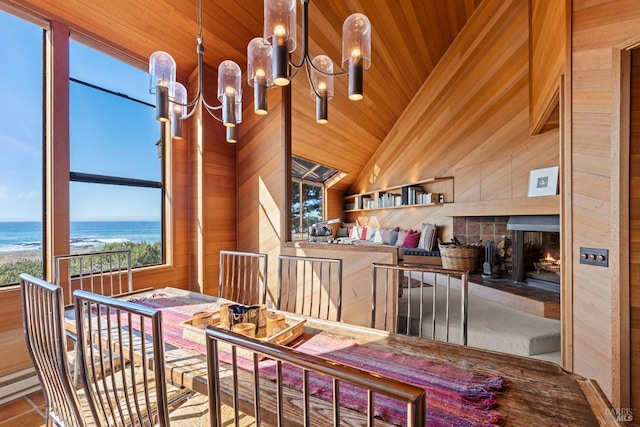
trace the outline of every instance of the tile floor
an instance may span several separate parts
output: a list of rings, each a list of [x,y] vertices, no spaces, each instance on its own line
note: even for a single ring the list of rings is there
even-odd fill
[[[0,427],[41,427],[45,426],[44,419],[44,400],[42,392],[38,391],[23,397],[4,404],[0,406]]]

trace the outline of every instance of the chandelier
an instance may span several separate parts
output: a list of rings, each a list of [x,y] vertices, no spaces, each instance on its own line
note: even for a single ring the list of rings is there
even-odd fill
[[[217,120],[223,123],[226,129],[226,138],[228,142],[237,142],[237,132],[236,125],[242,121],[242,106],[241,69],[234,61],[226,60],[221,63],[218,68],[218,79],[217,98],[221,105],[215,106],[207,102],[204,95],[203,86],[203,62],[204,48],[202,32],[202,0],[198,0],[197,15],[198,32],[197,41],[198,68],[197,91],[194,100],[187,102],[187,89],[176,80],[176,63],[171,55],[163,51],[157,51],[151,54],[149,61],[149,89],[152,94],[156,94],[156,119],[163,122],[172,122],[172,137],[182,138],[182,121],[190,117],[201,107]],[[216,114],[216,110],[221,110],[220,115]]]
[[[255,38],[249,43],[247,53],[247,76],[249,85],[254,88],[254,111],[258,114],[267,114],[266,88],[287,85],[304,66],[312,94],[316,101],[316,122],[325,124],[328,119],[328,100],[334,97],[333,76],[349,74],[349,100],[359,100],[363,98],[363,71],[371,66],[371,26],[367,17],[360,13],[351,14],[344,22],[342,30],[342,71],[334,73],[332,59],[325,55],[319,55],[311,59],[308,49],[308,5],[310,0],[301,0],[302,10],[302,42],[300,60],[297,64],[290,61],[290,56],[297,48],[296,7],[296,0],[264,0],[264,38]]]
[[[316,99],[316,122],[328,123],[328,102],[334,95],[333,77],[348,74],[349,78],[348,97],[352,100],[363,99],[363,72],[371,66],[371,26],[367,17],[359,13],[351,14],[343,23],[341,71],[334,73],[332,60],[327,55],[319,55],[312,59],[308,50],[308,0],[301,0],[302,10],[302,35],[300,61],[293,64],[290,56],[297,48],[296,0],[264,0],[264,36],[255,38],[247,46],[247,82],[254,90],[254,110],[256,114],[267,115],[267,99],[266,92],[268,88],[287,86],[303,67],[310,85],[311,96]],[[198,65],[197,91],[194,100],[187,102],[187,92],[184,86],[176,81],[176,62],[167,52],[155,51],[149,59],[150,92],[156,95],[156,119],[172,123],[172,136],[180,138],[182,134],[181,121],[193,115],[200,106],[225,126],[227,142],[237,142],[237,126],[242,120],[241,68],[233,61],[225,60],[218,66],[218,82],[217,95],[220,105],[214,107],[205,100],[203,88],[203,63],[204,47],[202,33],[202,0],[198,0],[197,22],[198,26],[197,47]],[[220,115],[215,113],[221,109]]]

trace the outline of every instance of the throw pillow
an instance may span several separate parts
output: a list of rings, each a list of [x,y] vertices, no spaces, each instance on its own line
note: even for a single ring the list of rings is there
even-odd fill
[[[391,230],[391,231],[388,244],[391,245],[395,245],[397,241],[398,237],[399,231],[395,230]]]
[[[398,233],[396,244],[394,245],[399,247],[403,245],[404,241],[405,237],[406,239],[407,231],[405,230],[400,230]]]
[[[336,238],[341,237],[348,237],[348,229],[343,227],[339,227],[336,233]]]
[[[417,247],[423,249],[431,251],[433,249],[437,235],[437,228],[435,224],[423,223],[422,228],[421,237]]]
[[[377,229],[377,227],[368,227],[367,225],[367,240],[371,242],[375,241],[374,240]]]
[[[366,227],[358,227],[358,228],[360,231],[359,237],[357,237],[361,240],[367,240],[367,229],[368,227],[364,226]]]
[[[383,234],[385,229],[377,228],[374,234],[372,242],[382,244],[383,242]]]
[[[421,236],[421,232],[415,231],[411,231],[406,234],[402,247],[403,246],[404,246],[408,248],[416,248],[418,245]]]
[[[349,233],[349,237],[355,239],[360,239],[361,233],[361,229],[362,227],[355,226],[353,227],[352,227]]]
[[[382,231],[382,244],[385,245],[391,245],[394,243],[391,243],[391,234],[393,231],[392,229],[388,228],[383,228]]]

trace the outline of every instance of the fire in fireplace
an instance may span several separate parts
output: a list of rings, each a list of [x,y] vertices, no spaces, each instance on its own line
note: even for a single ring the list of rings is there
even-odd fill
[[[560,234],[559,215],[536,215],[534,216],[511,216],[507,224],[507,229],[514,232],[512,249],[513,253],[513,278],[516,282],[548,289],[560,292],[560,284],[561,265],[560,256]]]

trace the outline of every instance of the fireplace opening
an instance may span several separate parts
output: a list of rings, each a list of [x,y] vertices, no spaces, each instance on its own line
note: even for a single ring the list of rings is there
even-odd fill
[[[507,224],[507,230],[514,230],[513,243],[513,279],[518,283],[539,287],[559,292],[561,273],[560,246],[559,217],[554,215],[541,215],[537,216],[511,216]]]

